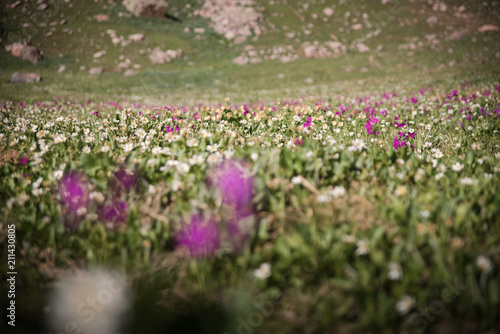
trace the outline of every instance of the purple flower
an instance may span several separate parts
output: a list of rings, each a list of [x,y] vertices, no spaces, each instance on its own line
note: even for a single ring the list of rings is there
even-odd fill
[[[249,175],[249,171],[239,163],[233,160],[230,160],[223,163],[216,172],[213,182],[214,186],[221,192],[224,203],[234,208],[237,212],[250,206],[253,196],[253,178]]]
[[[105,222],[107,226],[112,228],[116,227],[121,224],[125,223],[127,218],[127,206],[126,202],[122,201],[113,201],[110,203],[106,204],[101,207],[99,211],[101,220]]]
[[[312,120],[309,116],[307,119],[307,120],[308,121],[303,124],[305,129],[306,128],[310,126],[311,126],[312,122]]]
[[[81,176],[75,172],[71,172],[71,173],[64,175],[59,184],[59,193],[61,200],[61,205],[72,213],[76,213],[81,208],[87,209],[89,201],[89,193],[87,184]]]
[[[22,156],[19,161],[18,164],[21,165],[25,165],[27,162],[28,158],[24,156]]]
[[[67,174],[60,180],[58,188],[65,226],[69,228],[74,228],[81,220],[86,213],[89,205],[89,191],[87,183],[80,175],[72,171],[71,173]]]
[[[220,246],[220,232],[216,223],[211,220],[198,215],[199,216],[193,216],[189,224],[183,223],[182,227],[177,235],[176,240],[179,247],[188,250],[191,256],[199,258],[214,255]]]
[[[138,178],[135,172],[131,170],[122,167],[114,174],[114,178],[112,182],[112,189],[116,196],[120,196],[124,192],[126,193],[130,191],[138,185]]]

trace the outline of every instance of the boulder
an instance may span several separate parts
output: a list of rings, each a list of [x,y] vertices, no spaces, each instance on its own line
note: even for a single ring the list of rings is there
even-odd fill
[[[26,46],[26,44],[24,43],[16,42],[5,46],[5,50],[8,52],[12,52],[10,53],[15,57],[19,57],[21,56],[21,52]]]
[[[334,14],[334,10],[332,8],[328,7],[327,7],[323,9],[323,14],[328,17],[333,15]]]
[[[359,53],[363,53],[371,51],[369,47],[362,43],[358,43],[357,45],[356,43],[356,48]]]
[[[95,20],[98,22],[108,22],[109,20],[109,16],[105,14],[98,14],[94,16]]]
[[[14,83],[20,83],[37,82],[41,81],[41,75],[37,73],[21,73],[17,72],[13,74],[12,73],[11,81]]]
[[[100,67],[94,67],[89,70],[89,74],[94,75],[102,74],[104,72],[104,68],[102,66]]]
[[[210,24],[214,31],[221,35],[226,35],[228,33],[227,39],[231,39],[237,36],[251,36],[252,30],[256,36],[260,35],[261,31],[259,24],[263,19],[263,15],[250,6],[255,3],[251,0],[246,1],[228,0],[206,0],[199,11],[194,13],[210,20]]]
[[[105,52],[107,51],[104,50],[94,53],[93,58],[95,58],[96,59],[101,57],[105,55],[107,53]]]
[[[44,59],[43,58],[40,52],[36,47],[27,45],[22,49],[20,57],[23,60],[25,60],[35,64],[42,61]]]
[[[158,47],[154,49],[153,50],[149,56],[150,61],[154,64],[160,64],[169,63],[171,62],[171,58],[167,56],[168,55],[164,52]]]
[[[182,50],[180,49],[176,50],[167,50],[165,53],[166,56],[171,59],[177,59],[181,58],[182,54]]]
[[[459,40],[466,36],[467,35],[467,31],[463,30],[458,31],[458,29],[448,36],[449,41],[450,40]]]
[[[500,30],[500,28],[497,26],[489,24],[485,25],[482,25],[479,29],[478,27],[478,32],[484,32],[495,31]]]
[[[132,76],[137,74],[138,72],[136,70],[130,69],[128,71],[127,69],[124,73],[124,76]]]
[[[131,41],[136,42],[144,41],[146,39],[145,35],[140,33],[136,33],[136,34],[129,35],[128,39]]]
[[[167,13],[167,9],[168,5],[164,0],[124,0],[123,5],[133,14],[138,17],[165,17]]]
[[[233,59],[232,62],[235,64],[240,65],[244,65],[248,64],[249,60],[249,58],[244,55],[240,55],[239,57]]]

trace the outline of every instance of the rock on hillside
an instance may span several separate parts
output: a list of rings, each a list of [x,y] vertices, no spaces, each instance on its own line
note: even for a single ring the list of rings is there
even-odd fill
[[[41,62],[43,58],[40,51],[36,47],[32,46],[22,43],[17,42],[9,45],[6,45],[5,50],[10,53],[15,57],[19,57],[23,60],[28,61],[34,64]]]
[[[20,83],[37,82],[41,81],[41,75],[37,73],[21,73],[17,72],[13,74],[12,73],[11,82],[16,83]]]
[[[229,0],[208,0],[197,13],[199,15],[210,20],[212,27],[216,33],[230,37],[241,36],[248,36],[252,35],[252,31],[258,36],[261,32],[259,25],[263,18],[263,15],[250,6],[254,4],[254,2],[250,0],[245,1]]]
[[[133,14],[138,17],[165,17],[167,12],[167,7],[168,7],[167,3],[163,0],[124,0],[123,5]]]

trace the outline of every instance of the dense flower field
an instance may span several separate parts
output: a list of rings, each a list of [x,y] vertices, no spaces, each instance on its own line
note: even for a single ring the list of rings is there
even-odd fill
[[[500,305],[500,102],[500,86],[462,85],[453,91],[431,86],[410,94],[391,92],[361,96],[339,96],[309,104],[298,100],[271,104],[231,105],[229,97],[223,105],[186,107],[172,106],[154,107],[125,102],[95,103],[61,99],[33,104],[5,102],[1,105],[0,144],[2,243],[6,234],[6,224],[16,223],[18,244],[25,263],[37,264],[40,252],[52,252],[60,266],[92,264],[119,264],[124,268],[169,273],[162,286],[185,296],[202,295],[224,306],[233,290],[244,288],[247,302],[238,315],[244,318],[255,311],[255,300],[272,302],[272,313],[263,313],[261,324],[247,326],[283,331],[302,328],[310,332],[349,324],[359,330],[396,328],[408,332],[422,332],[430,327],[482,330],[497,328]],[[240,323],[227,327],[236,331]]]

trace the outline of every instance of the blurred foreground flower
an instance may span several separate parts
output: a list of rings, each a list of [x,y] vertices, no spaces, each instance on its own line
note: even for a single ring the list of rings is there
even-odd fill
[[[111,185],[114,192],[116,196],[119,196],[123,193],[127,193],[137,187],[138,183],[138,176],[136,172],[127,168],[122,167],[114,174],[114,178]]]
[[[69,333],[68,329],[71,328],[71,332],[85,334],[119,334],[123,326],[126,313],[130,308],[127,285],[124,279],[116,274],[102,270],[91,273],[85,272],[78,273],[73,277],[62,279],[55,283],[55,288],[51,296],[48,310],[49,322],[52,330],[56,333]]]
[[[82,176],[75,172],[72,172],[63,176],[59,183],[58,189],[61,205],[63,209],[64,222],[67,227],[74,228],[81,218],[87,211],[89,203],[89,192],[88,185]]]
[[[389,267],[389,271],[387,275],[388,279],[391,280],[398,280],[402,278],[403,276],[403,274],[402,269],[400,264],[396,262],[390,262],[388,266]]]
[[[220,233],[218,225],[213,221],[199,215],[197,216],[193,216],[189,224],[184,223],[176,238],[178,246],[188,250],[191,256],[199,258],[214,255],[220,246]]]
[[[126,202],[122,201],[117,201],[115,200],[100,207],[99,211],[101,220],[105,223],[108,228],[115,228],[119,225],[125,223],[127,218],[127,206]]]
[[[482,272],[488,273],[492,268],[492,263],[490,259],[489,258],[482,255],[479,255],[476,259],[475,261],[476,267],[477,268]]]
[[[220,191],[224,203],[234,208],[237,212],[249,208],[253,197],[253,178],[250,174],[250,171],[239,162],[232,160],[224,162],[216,171],[213,181],[214,186]]]
[[[416,305],[415,298],[406,294],[402,296],[402,297],[396,304],[396,309],[401,315],[405,315],[406,314]]]
[[[262,263],[259,268],[254,270],[253,273],[253,275],[257,278],[262,280],[270,277],[271,275],[271,267],[270,263],[266,262],[264,263]]]

